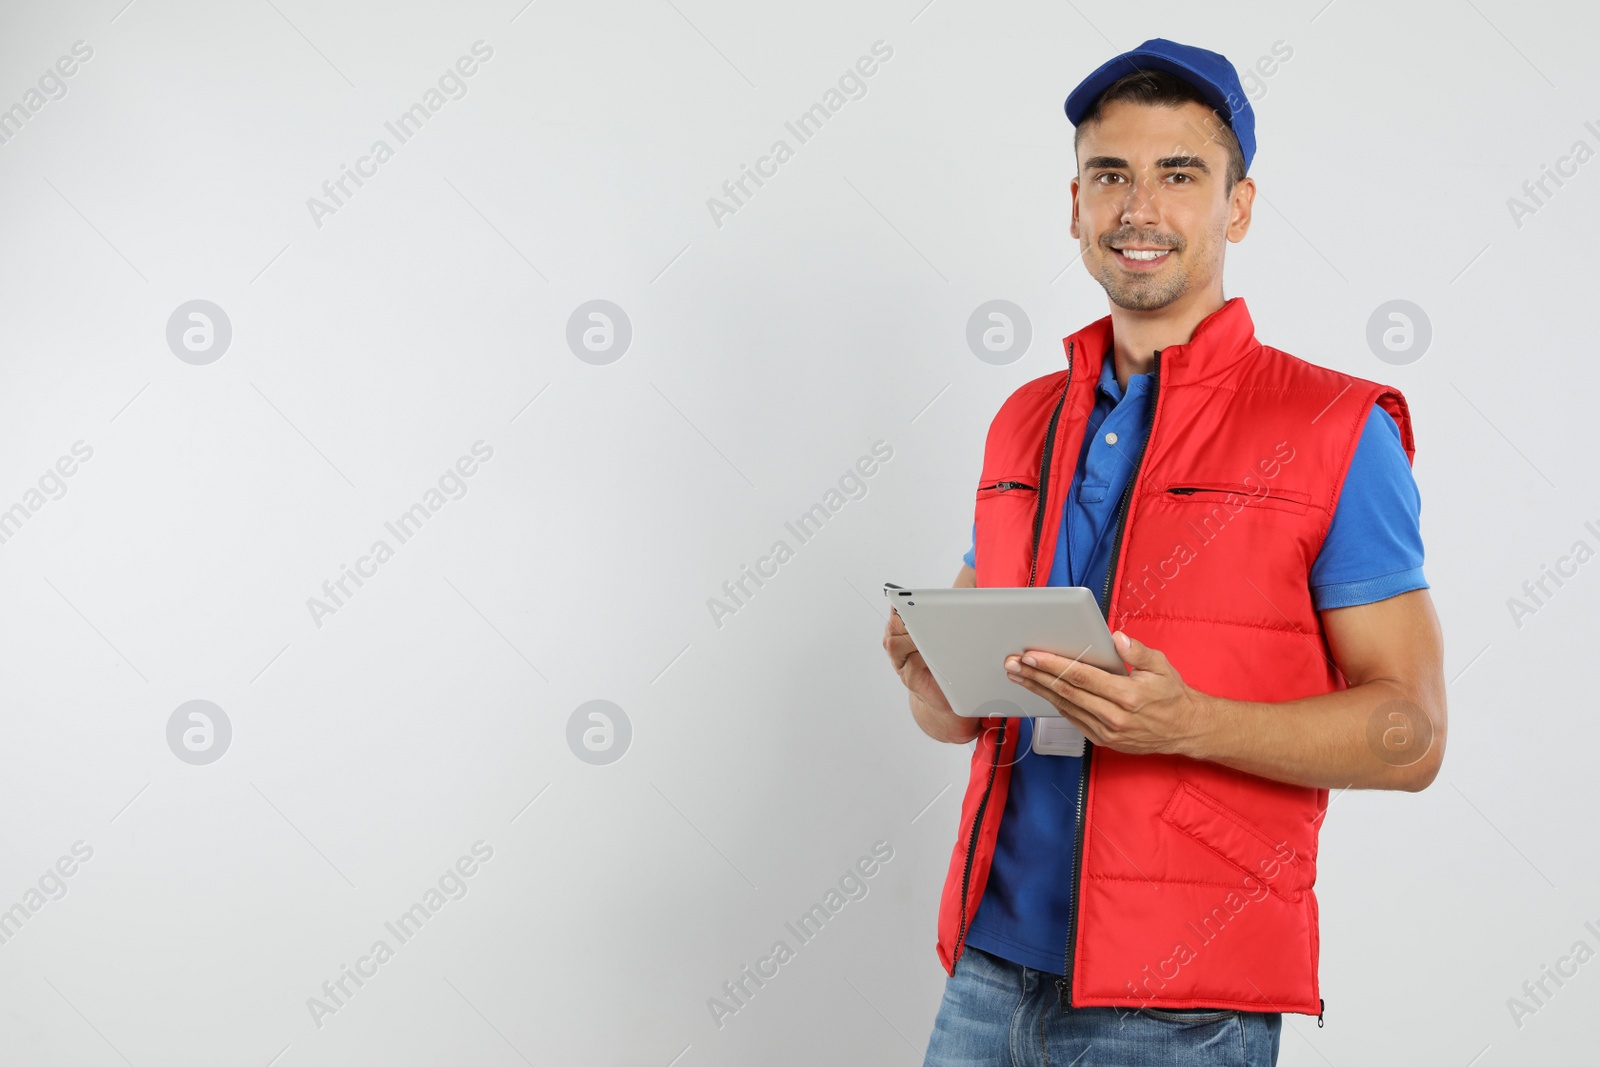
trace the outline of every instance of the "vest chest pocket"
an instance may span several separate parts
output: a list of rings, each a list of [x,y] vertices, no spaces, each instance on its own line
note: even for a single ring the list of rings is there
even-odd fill
[[[1163,491],[1164,498],[1171,501],[1195,503],[1210,508],[1221,506],[1236,514],[1248,507],[1263,508],[1303,515],[1310,509],[1311,495],[1303,491],[1274,486],[1262,480],[1254,483],[1175,479],[1168,482]]]
[[[975,507],[975,556],[981,584],[1028,585],[1030,550],[1030,535],[1039,498],[1037,473],[1030,472],[1019,476],[983,478],[977,488]]]
[[[1033,482],[1034,476],[1030,475],[1027,480],[1015,479],[999,479],[979,486],[977,492],[977,500],[981,501],[996,496],[1012,494],[1020,498],[1025,496],[1031,501],[1038,488]]]

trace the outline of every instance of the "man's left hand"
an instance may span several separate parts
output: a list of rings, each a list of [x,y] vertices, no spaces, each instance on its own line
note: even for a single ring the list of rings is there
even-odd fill
[[[1037,649],[1006,657],[1005,666],[1012,681],[1045,698],[1097,745],[1132,754],[1168,753],[1199,757],[1199,744],[1213,710],[1206,694],[1187,686],[1162,652],[1138,642],[1119,630],[1112,638],[1130,673],[1124,677],[1073,659]]]

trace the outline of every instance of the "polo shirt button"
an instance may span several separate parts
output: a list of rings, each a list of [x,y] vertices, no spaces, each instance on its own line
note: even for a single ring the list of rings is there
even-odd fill
[[[1105,443],[1109,445],[1114,445],[1117,443],[1118,437],[1115,432],[1107,432],[1104,438]]]

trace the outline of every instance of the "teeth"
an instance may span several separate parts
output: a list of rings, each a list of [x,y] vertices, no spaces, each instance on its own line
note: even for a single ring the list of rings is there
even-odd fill
[[[1157,259],[1167,254],[1171,250],[1143,250],[1121,249],[1119,251],[1128,258],[1136,260],[1148,261]]]

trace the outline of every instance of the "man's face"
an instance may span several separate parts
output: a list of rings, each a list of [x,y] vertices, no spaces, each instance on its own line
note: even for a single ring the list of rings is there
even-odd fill
[[[1224,194],[1228,153],[1217,133],[1224,126],[1209,108],[1192,101],[1173,108],[1116,101],[1105,106],[1098,121],[1085,127],[1078,149],[1080,172],[1072,183],[1073,207],[1071,234],[1080,240],[1084,262],[1116,306],[1137,311],[1163,308],[1189,293],[1206,290],[1220,279],[1226,241],[1240,241],[1248,228],[1255,184],[1248,177],[1237,183],[1231,195]]]

